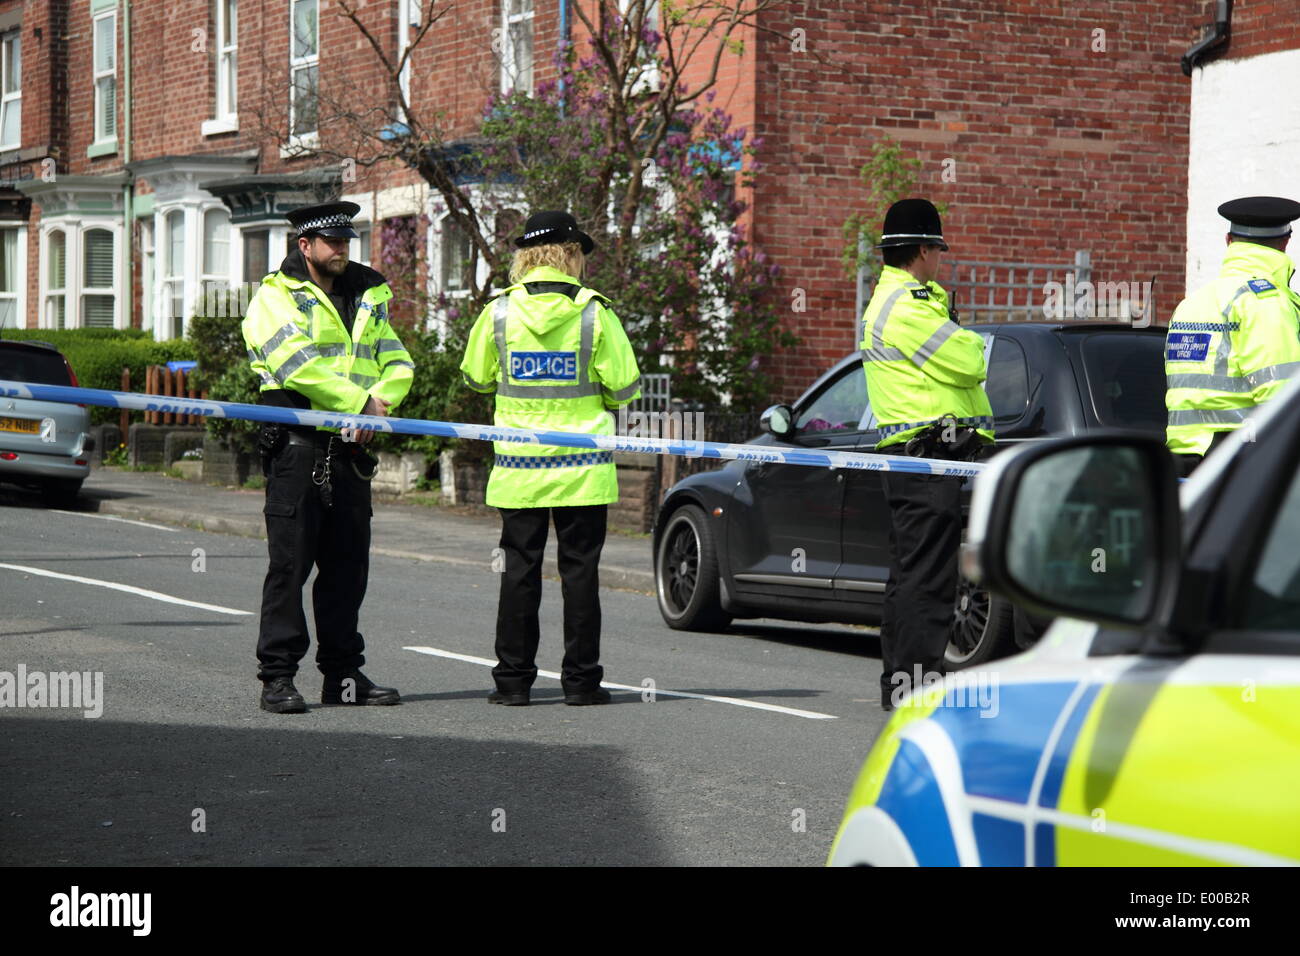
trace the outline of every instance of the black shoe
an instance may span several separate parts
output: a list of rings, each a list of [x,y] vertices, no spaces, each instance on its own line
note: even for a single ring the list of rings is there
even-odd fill
[[[279,677],[264,682],[260,703],[261,709],[273,713],[305,713],[307,709],[303,696],[299,693],[290,677]]]
[[[601,687],[590,691],[566,692],[564,700],[566,705],[577,706],[604,705],[611,701],[611,693]]]
[[[490,703],[508,706],[527,706],[530,702],[530,694],[529,690],[504,692],[498,689],[491,692],[487,699]]]
[[[323,704],[392,705],[400,703],[400,694],[396,689],[377,686],[358,669],[339,675],[325,677],[321,699]],[[346,680],[354,681],[352,685],[345,687]]]

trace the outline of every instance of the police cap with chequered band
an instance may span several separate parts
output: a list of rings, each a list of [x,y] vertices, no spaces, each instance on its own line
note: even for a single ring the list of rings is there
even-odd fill
[[[594,248],[594,242],[590,236],[580,231],[573,216],[564,211],[541,211],[530,216],[525,224],[523,235],[514,240],[515,247],[521,248],[549,244],[556,244],[568,242],[580,242],[584,255],[590,254]]]
[[[949,248],[943,238],[940,216],[935,206],[927,200],[920,198],[909,198],[894,202],[885,215],[881,237],[876,248],[883,248],[912,245],[936,245],[946,252]]]
[[[354,202],[340,201],[296,208],[286,214],[289,221],[297,230],[297,238],[318,235],[336,238],[358,238],[358,234],[352,226],[352,220],[360,211],[360,206]]]
[[[1230,234],[1235,237],[1247,239],[1264,238],[1279,238],[1289,236],[1292,231],[1290,223],[1300,217],[1300,203],[1280,197],[1259,196],[1242,198],[1223,203],[1218,208],[1217,213],[1230,221]]]

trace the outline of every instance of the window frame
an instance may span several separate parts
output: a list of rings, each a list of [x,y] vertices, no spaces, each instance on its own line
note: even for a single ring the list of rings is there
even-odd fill
[[[215,40],[213,118],[203,122],[201,132],[205,137],[239,130],[238,112],[238,0],[213,0],[213,24]],[[229,34],[229,43],[223,42],[223,37]]]
[[[86,321],[86,309],[87,299],[91,297],[108,298],[112,303],[112,319],[108,328],[118,329],[120,306],[117,293],[118,251],[115,231],[106,224],[93,223],[78,230],[78,241],[80,253],[79,271],[80,275],[77,291],[77,310],[78,328],[101,328],[105,326],[89,326]],[[109,237],[110,257],[109,273],[111,278],[109,286],[93,286],[84,273],[89,264],[88,248],[90,235],[97,232],[103,232]]]
[[[117,11],[115,7],[92,15],[92,80],[94,92],[93,145],[115,143],[117,138],[117,114],[118,104],[116,76],[118,60],[117,45]],[[100,30],[100,21],[112,19],[112,41],[111,45],[112,67],[101,71],[94,68],[98,61]],[[104,110],[102,82],[110,79],[113,91],[112,132],[105,132],[103,121],[108,117]]]
[[[289,0],[288,10],[289,20],[288,48],[289,60],[289,90],[288,139],[287,150],[281,149],[282,157],[290,156],[315,147],[319,141],[320,32],[320,0]],[[297,91],[296,78],[298,73],[312,68],[316,70],[314,94],[317,109],[316,116],[316,125],[312,130],[296,131],[296,109]],[[299,3],[314,3],[316,13],[315,20],[314,53],[298,57],[295,52],[295,14]]]
[[[536,40],[536,0],[524,0],[530,4],[528,11],[516,14],[511,14],[511,5],[514,0],[501,0],[501,47],[500,92],[505,96],[520,90],[519,73],[515,59],[515,48],[511,38],[511,27],[527,22],[529,26],[529,54],[527,95],[532,96],[535,88]]]
[[[17,140],[13,142],[0,142],[0,149],[6,150],[20,148],[22,143],[21,109],[22,89],[21,66],[22,62],[21,43],[21,29],[17,28],[0,34],[0,135],[2,137],[6,119],[11,108],[16,108],[18,112],[17,124]],[[12,71],[19,85],[16,90],[9,90],[4,87],[4,82]],[[18,71],[10,70],[11,42],[13,49],[17,51]]]

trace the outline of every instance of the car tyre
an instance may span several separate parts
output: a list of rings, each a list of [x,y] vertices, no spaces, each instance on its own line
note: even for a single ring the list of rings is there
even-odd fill
[[[1014,606],[1004,598],[979,588],[964,578],[960,578],[958,587],[949,643],[945,651],[945,666],[947,671],[955,671],[975,666],[1010,654],[1015,649]]]
[[[41,493],[43,501],[47,506],[60,507],[68,507],[75,504],[83,483],[83,479],[48,479],[41,483]]]
[[[721,608],[717,548],[713,532],[702,509],[690,503],[677,509],[669,517],[660,536],[655,562],[656,590],[661,615],[669,627],[680,630],[704,631],[725,629],[733,618]]]

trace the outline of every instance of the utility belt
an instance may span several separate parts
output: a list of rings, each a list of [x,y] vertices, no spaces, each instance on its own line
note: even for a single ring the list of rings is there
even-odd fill
[[[332,486],[333,468],[336,463],[350,468],[361,481],[373,481],[379,461],[358,443],[344,442],[339,434],[318,431],[305,433],[277,423],[266,423],[261,426],[259,445],[265,475],[270,475],[271,462],[286,446],[295,445],[312,448],[315,453],[312,481],[317,487],[325,507],[332,506]]]
[[[904,443],[903,451],[906,456],[957,461],[975,461],[986,443],[975,427],[964,425],[958,425],[954,416],[949,415],[939,419]]]

